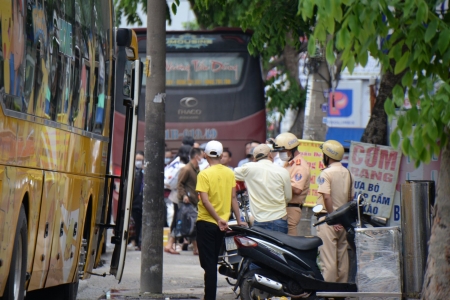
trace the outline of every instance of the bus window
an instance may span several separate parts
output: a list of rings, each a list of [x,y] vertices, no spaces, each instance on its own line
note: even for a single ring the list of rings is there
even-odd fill
[[[51,55],[50,78],[49,77],[50,92],[48,96],[45,100],[45,117],[55,121],[59,112],[61,111],[61,85],[63,81],[64,75],[62,71],[62,59],[58,49],[60,49],[59,44],[55,39],[53,42],[53,52]]]
[[[78,115],[79,111],[80,92],[81,84],[81,64],[80,49],[77,47],[75,47],[75,59],[72,66],[73,66],[72,76],[73,80],[72,81],[73,83],[71,93],[72,91],[72,107],[70,111],[69,123],[71,126],[75,126],[75,121]]]
[[[167,86],[209,86],[234,85],[238,83],[241,77],[244,63],[244,58],[237,53],[192,53],[189,57],[184,53],[168,53],[166,60],[166,82]]]
[[[90,90],[91,86],[90,82],[91,78],[91,67],[88,61],[85,61],[86,66],[85,68],[86,70],[85,75],[86,73],[84,85],[85,89],[85,93],[84,100],[85,100],[83,112],[83,121],[84,125],[83,128],[88,131],[89,131],[89,123],[90,117],[92,113],[90,109],[91,107],[90,102],[91,104],[91,92]],[[83,107],[83,102],[82,105]]]
[[[40,40],[38,40],[36,44],[36,49],[35,62],[36,64],[34,78],[34,83],[33,104],[33,114],[37,114],[38,110],[37,105],[38,107],[38,102],[43,81],[42,60],[42,44]]]

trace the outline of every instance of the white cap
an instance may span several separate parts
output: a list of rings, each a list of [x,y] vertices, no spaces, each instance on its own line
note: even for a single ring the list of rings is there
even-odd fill
[[[223,151],[223,147],[221,143],[217,141],[213,140],[207,143],[205,148],[205,152],[208,156],[213,157],[220,157]]]

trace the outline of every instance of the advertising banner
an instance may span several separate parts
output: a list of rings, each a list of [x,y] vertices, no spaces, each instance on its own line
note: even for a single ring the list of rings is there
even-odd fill
[[[325,167],[322,161],[322,151],[319,147],[324,142],[320,142],[305,140],[300,140],[300,144],[297,148],[310,167],[311,176],[310,183],[310,187],[309,192],[306,198],[304,205],[308,207],[315,207],[318,196],[318,184],[317,179],[322,171]]]
[[[394,197],[401,158],[401,152],[391,147],[355,142],[351,141],[349,163],[348,167],[352,174],[354,182],[355,199],[359,192],[363,194],[368,204],[365,208],[365,214],[386,218],[391,217],[391,212],[394,202]]]
[[[334,92],[329,92],[328,99],[328,110],[325,124],[326,123],[328,127],[351,128],[361,128],[365,127],[362,116],[363,115],[361,105],[363,96],[362,91],[362,80],[352,80],[350,81],[341,81]]]

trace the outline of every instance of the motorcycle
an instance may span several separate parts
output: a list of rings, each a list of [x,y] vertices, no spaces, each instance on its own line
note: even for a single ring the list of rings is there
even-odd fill
[[[245,228],[237,226],[231,226],[232,230],[236,232],[233,238],[238,250],[238,255],[244,258],[239,262],[237,270],[221,270],[226,274],[233,275],[236,280],[234,287],[235,292],[240,288],[240,296],[242,300],[263,299],[275,296],[284,296],[293,299],[305,298],[314,299],[316,292],[357,292],[357,287],[355,283],[343,283],[325,282],[317,263],[318,247],[322,245],[322,241],[319,237],[313,236],[293,237],[285,234],[256,227],[250,228]],[[355,235],[354,228],[360,225],[363,206],[363,202],[360,202],[361,197],[356,201],[348,202],[333,212],[321,218],[319,222],[312,226],[317,226],[324,223],[331,225],[341,224],[347,232],[347,238],[351,247],[355,247],[354,239]],[[312,209],[317,214],[323,209],[320,205]]]
[[[242,257],[238,255],[237,246],[233,239],[239,232],[231,230],[228,230],[225,235],[223,243],[220,252],[218,264],[219,268],[218,270],[221,275],[227,276],[226,281],[234,287],[235,283],[230,282],[230,278],[236,279],[239,265],[242,259]],[[236,194],[240,212],[241,220],[245,221],[250,227],[253,221],[253,219],[249,210],[249,197],[244,182],[240,181],[236,181]],[[237,226],[237,221],[234,215],[232,213],[227,225],[232,226]]]

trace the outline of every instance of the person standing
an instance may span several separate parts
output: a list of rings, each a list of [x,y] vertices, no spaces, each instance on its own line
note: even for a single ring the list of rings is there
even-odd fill
[[[222,154],[221,163],[222,164],[225,166],[226,166],[232,170],[233,170],[233,167],[230,166],[230,164],[232,160],[232,152],[229,150],[225,149]]]
[[[197,228],[197,240],[200,264],[204,270],[205,300],[215,300],[217,289],[217,268],[219,252],[224,238],[225,232],[228,228],[228,223],[231,207],[238,221],[238,225],[246,225],[246,223],[241,221],[239,209],[236,197],[235,188],[236,184],[233,171],[219,162],[223,151],[223,145],[219,142],[214,140],[207,143],[205,150],[206,158],[210,166],[202,171],[198,174],[196,190],[200,193],[200,200],[198,206],[198,216],[196,224]]]
[[[332,212],[352,199],[352,191],[353,183],[351,174],[349,170],[342,166],[341,162],[344,152],[344,148],[339,142],[332,140],[328,140],[322,144],[321,148],[323,153],[323,161],[326,168],[322,171],[318,180],[319,186],[318,191],[319,195],[317,203],[324,205],[324,209],[319,215],[324,215]],[[332,225],[322,224],[317,227],[317,235],[322,239],[323,244],[320,248],[320,258],[322,269],[322,273],[325,281],[342,283],[347,282],[349,270],[348,245],[346,237],[346,232],[341,225]]]
[[[132,216],[135,223],[135,234],[136,250],[141,251],[141,238],[142,220],[143,198],[143,174],[144,151],[136,151],[135,163],[134,186],[133,194],[132,211]]]
[[[280,159],[279,154],[278,152],[274,152],[272,158],[273,156],[273,164],[278,166],[283,167],[285,166],[285,162]],[[271,148],[269,149],[273,150],[273,144],[275,143],[275,139],[273,138],[269,138],[266,140],[266,144]]]
[[[302,212],[302,208],[309,190],[310,182],[310,167],[304,158],[303,158],[298,150],[298,146],[300,143],[298,139],[294,134],[287,132],[277,135],[272,151],[279,152],[279,156],[281,160],[288,163],[286,167],[287,170],[290,174],[293,197],[291,201],[287,206],[288,230],[288,234],[292,236],[298,236],[297,228],[301,218]]]
[[[188,145],[183,145],[179,148],[176,159],[170,164],[166,167],[165,172],[166,172],[167,167],[169,171],[172,168],[169,166],[173,165],[173,168],[170,179],[169,177],[166,183],[166,173],[165,176],[165,187],[171,189],[168,199],[172,202],[173,210],[173,216],[171,221],[170,230],[172,232],[176,225],[176,217],[178,210],[178,193],[177,189],[178,181],[178,176],[180,171],[189,161],[189,154],[192,147]]]
[[[264,143],[254,148],[253,155],[256,162],[252,162],[245,164],[241,167],[235,168],[235,179],[239,181],[245,181],[250,201],[250,211],[255,219],[254,226],[258,226],[265,229],[287,233],[288,231],[286,204],[292,199],[292,191],[289,172],[283,168],[273,167],[273,161],[269,146]]]
[[[193,205],[197,210],[198,198],[198,193],[196,192],[197,176],[199,171],[198,167],[200,159],[201,151],[199,148],[192,148],[190,152],[190,159],[189,163],[184,166],[180,171],[178,175],[178,182],[177,186],[178,198],[179,202]],[[173,254],[180,254],[173,247],[175,240],[175,236],[173,230],[167,244],[163,251]],[[198,255],[198,250],[195,236],[189,237],[192,242],[193,246],[193,251],[194,255]]]
[[[252,149],[260,144],[261,143],[254,141],[252,141],[245,144],[245,146],[246,158],[243,159],[238,162],[238,167],[239,167],[246,163],[251,162],[252,155],[251,152]]]

